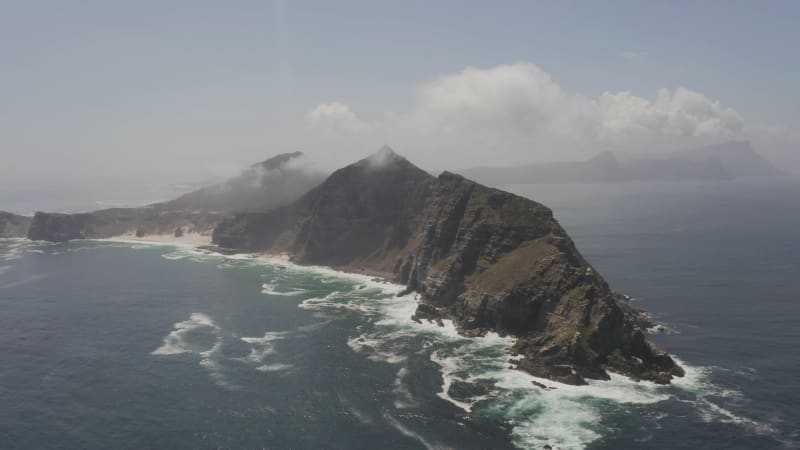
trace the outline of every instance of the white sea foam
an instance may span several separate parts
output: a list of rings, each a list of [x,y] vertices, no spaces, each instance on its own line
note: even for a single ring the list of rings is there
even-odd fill
[[[688,371],[686,376],[675,380],[671,387],[645,382],[636,383],[620,375],[611,374],[610,381],[590,381],[589,386],[573,386],[536,378],[520,371],[509,369],[507,349],[514,341],[491,334],[481,338],[465,338],[459,335],[451,322],[445,320],[443,327],[428,322],[418,323],[410,319],[417,305],[413,295],[397,297],[403,286],[384,282],[371,276],[338,272],[325,267],[295,265],[282,256],[248,255],[224,255],[202,252],[196,258],[222,258],[231,262],[261,265],[294,273],[315,275],[321,284],[330,284],[345,279],[355,284],[351,291],[339,290],[325,296],[303,300],[297,307],[313,311],[353,311],[361,314],[375,326],[376,330],[348,340],[348,345],[355,351],[364,353],[369,359],[403,366],[411,349],[404,347],[409,338],[424,339],[423,351],[428,351],[432,361],[441,367],[442,381],[440,397],[468,413],[494,413],[510,421],[515,444],[523,448],[539,448],[549,444],[555,449],[582,448],[600,437],[604,431],[600,422],[602,409],[619,405],[651,404],[675,398],[676,390],[695,394],[694,404],[703,420],[735,423],[755,432],[773,434],[773,428],[735,413],[718,401],[717,396],[735,397],[740,394],[724,391],[708,382],[710,368],[698,368],[679,362]],[[473,383],[491,379],[490,389],[468,398],[454,398],[450,391],[454,382]],[[404,381],[408,374],[407,367],[399,367],[393,391],[398,408],[410,407]],[[260,354],[261,362],[256,369],[269,372],[291,370],[291,365],[264,361],[270,353]],[[437,448],[387,415],[387,421],[400,431],[418,440],[428,448]],[[276,291],[274,284],[266,283],[263,289],[291,295],[298,291]],[[554,389],[538,389],[533,387],[534,380]],[[357,290],[358,284],[367,289]],[[257,351],[266,351],[266,346]]]
[[[366,353],[368,358],[373,361],[380,362],[384,362],[392,364],[398,364],[407,361],[407,355],[403,354],[405,348],[392,348],[386,345],[388,341],[391,342],[391,337],[387,336],[375,337],[364,334],[357,337],[348,339],[347,345],[354,351],[359,352]]]
[[[409,372],[407,368],[401,367],[398,371],[394,383],[393,392],[395,396],[394,406],[399,409],[404,409],[414,407],[418,405],[418,403],[414,398],[405,380]]]
[[[430,442],[418,433],[411,430],[402,424],[395,418],[387,414],[384,417],[387,422],[394,428],[402,434],[408,437],[416,440],[428,450],[448,450],[450,447],[437,443]]]
[[[34,251],[39,250],[39,247],[54,245],[49,243],[33,241],[23,238],[2,238],[0,241],[3,245],[4,248],[0,254],[0,259],[8,261],[20,259],[27,253]]]
[[[647,332],[651,334],[680,334],[680,331],[674,326],[669,324],[663,323],[657,323],[646,329]]]
[[[192,313],[188,320],[175,323],[171,332],[164,338],[163,343],[160,347],[151,352],[154,355],[172,355],[184,353],[195,353],[203,355],[205,352],[213,351],[218,343],[205,350],[200,350],[195,346],[187,342],[186,338],[191,331],[204,328],[216,336],[219,336],[219,328],[211,318],[205,314],[199,313]]]
[[[262,286],[262,293],[264,294],[276,296],[296,296],[308,292],[307,290],[294,288],[286,291],[280,291],[276,290],[277,286],[275,283],[263,283]]]
[[[169,260],[188,260],[196,262],[203,262],[212,259],[219,259],[219,256],[204,250],[197,249],[190,246],[176,246],[174,251],[168,253],[162,254],[162,258]]]
[[[379,310],[379,306],[375,304],[368,302],[357,296],[335,291],[323,297],[316,297],[303,300],[298,306],[299,308],[314,311],[329,311],[333,310],[350,311],[362,314],[367,317],[378,314]]]
[[[182,354],[195,354],[200,356],[199,365],[207,370],[212,380],[218,385],[227,389],[237,389],[235,385],[229,382],[224,372],[224,368],[221,363],[220,351],[222,346],[222,335],[220,327],[216,324],[212,318],[205,314],[196,312],[191,314],[188,320],[175,323],[171,332],[164,338],[163,343],[160,347],[151,352],[152,355],[167,356]],[[204,333],[211,338],[212,343],[205,342],[201,343],[191,342],[192,333]]]
[[[264,364],[267,357],[275,353],[275,343],[286,338],[288,332],[267,332],[261,337],[242,337],[241,340],[251,345],[250,353],[243,359],[245,360],[260,365]]]
[[[454,374],[460,370],[459,360],[456,358],[445,358],[440,356],[438,352],[434,351],[431,355],[431,360],[440,366],[442,373],[442,382],[441,391],[437,393],[439,397],[449,402],[467,412],[471,412],[472,408],[474,402],[465,402],[457,400],[450,396],[450,388],[455,380]]]
[[[672,385],[695,395],[695,399],[683,400],[694,404],[701,419],[706,422],[718,422],[734,424],[741,426],[753,433],[762,435],[777,436],[778,432],[772,424],[760,422],[746,417],[731,410],[732,407],[739,406],[746,400],[742,392],[734,389],[722,387],[711,382],[710,378],[713,368],[702,366],[698,367],[690,366],[677,358],[672,357],[686,369],[686,375],[682,378],[676,379]],[[727,403],[731,404],[730,408]]]
[[[11,269],[11,266],[5,265],[1,266],[0,267],[0,277]]]
[[[255,369],[264,372],[286,372],[291,370],[295,367],[293,365],[280,363],[273,364],[265,364],[259,366]]]
[[[417,305],[414,296],[395,297],[387,295],[382,298],[369,298],[370,305],[379,307],[374,319],[375,331],[348,339],[348,344],[353,350],[364,354],[371,360],[400,365],[404,364],[411,350],[408,346],[408,340],[424,338],[423,349],[430,349],[430,359],[441,368],[442,384],[438,396],[468,413],[475,413],[478,406],[483,413],[492,413],[511,420],[514,443],[523,448],[540,448],[546,444],[558,448],[582,448],[601,436],[600,423],[601,411],[597,401],[615,404],[650,404],[666,400],[670,397],[661,386],[646,382],[636,383],[623,376],[612,374],[610,381],[592,381],[589,386],[572,386],[538,378],[508,367],[510,358],[507,351],[515,340],[490,333],[483,337],[467,338],[459,335],[452,321],[443,321],[443,327],[426,321],[420,323],[410,320]],[[408,374],[407,367],[400,367],[394,384],[395,406],[400,409],[410,407],[404,379]],[[467,399],[453,395],[450,388],[457,382],[472,385],[479,382],[485,387]],[[338,293],[339,301],[315,301],[314,306],[338,308],[349,300],[351,293]],[[534,381],[555,388],[548,390],[535,389]],[[351,305],[349,309],[360,309]]]

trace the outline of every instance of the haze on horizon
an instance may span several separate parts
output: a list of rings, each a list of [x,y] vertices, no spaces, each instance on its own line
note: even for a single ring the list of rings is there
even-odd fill
[[[216,180],[275,154],[301,150],[319,167],[329,169],[353,162],[387,143],[421,167],[432,170],[584,159],[606,150],[648,154],[744,139],[783,169],[800,174],[800,86],[800,60],[790,47],[799,40],[800,3],[774,1],[767,7],[751,2],[570,4],[454,2],[383,4],[368,2],[239,2],[235,5],[201,1],[115,3],[90,1],[71,4],[47,2],[4,2],[0,25],[0,191],[43,196],[105,195],[112,204],[134,191],[158,201],[175,185]]]

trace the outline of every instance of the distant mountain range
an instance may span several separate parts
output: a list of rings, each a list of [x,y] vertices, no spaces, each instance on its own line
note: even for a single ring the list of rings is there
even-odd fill
[[[603,152],[588,160],[573,162],[560,162],[524,165],[512,167],[477,167],[457,171],[463,175],[479,182],[491,185],[541,183],[608,183],[637,180],[646,181],[717,180],[725,180],[746,177],[773,177],[786,175],[769,161],[758,154],[747,141],[732,141],[724,143],[675,152],[649,155]]]

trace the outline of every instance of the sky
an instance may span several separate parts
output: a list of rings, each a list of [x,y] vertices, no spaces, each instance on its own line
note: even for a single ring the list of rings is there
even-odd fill
[[[602,151],[655,152],[744,138],[781,166],[800,169],[800,51],[800,1],[748,1],[661,2],[309,1],[12,1],[0,0],[0,190],[55,192],[114,190],[123,186],[160,188],[218,178],[278,153],[302,150],[325,168],[346,164],[387,144],[421,166],[433,170],[585,158]]]

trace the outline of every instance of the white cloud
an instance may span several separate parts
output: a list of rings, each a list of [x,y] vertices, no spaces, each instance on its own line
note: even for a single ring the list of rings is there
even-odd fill
[[[612,138],[627,135],[649,134],[653,137],[663,136],[696,137],[734,137],[742,131],[744,124],[740,115],[733,109],[724,107],[717,101],[710,100],[702,94],[681,87],[672,92],[664,88],[659,91],[655,101],[650,101],[627,92],[614,94],[606,92],[601,95],[596,103],[599,109],[601,121],[600,126],[600,136]]]
[[[351,110],[349,106],[340,102],[335,101],[321,104],[309,111],[306,117],[307,122],[313,127],[328,131],[333,131],[342,130],[350,132],[357,132],[364,131],[369,128],[368,124],[360,120]]]
[[[663,150],[687,143],[741,137],[745,122],[736,111],[697,92],[681,87],[674,90],[660,89],[653,100],[627,92],[605,92],[595,99],[564,91],[545,71],[530,63],[521,62],[487,69],[469,68],[457,73],[443,75],[414,89],[413,107],[407,112],[387,115],[383,120],[370,122],[361,119],[345,104],[337,102],[321,104],[308,113],[307,120],[314,128],[349,134],[349,145],[354,145],[353,134],[361,135],[368,142],[385,142],[417,151],[435,166],[450,165],[456,149],[463,165],[528,161],[539,159],[566,159],[586,156],[603,149],[623,149],[629,151],[639,149]]]

